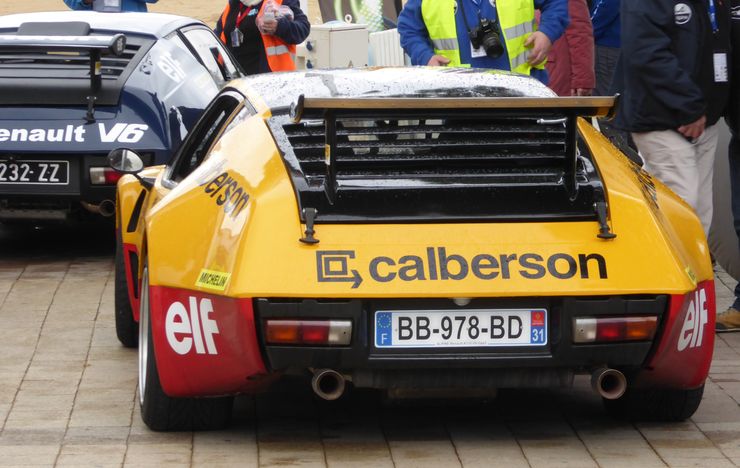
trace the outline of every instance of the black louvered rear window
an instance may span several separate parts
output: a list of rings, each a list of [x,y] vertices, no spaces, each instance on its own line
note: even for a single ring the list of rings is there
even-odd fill
[[[425,180],[442,182],[445,178],[486,179],[489,183],[502,182],[514,178],[521,182],[553,180],[561,174],[565,153],[565,131],[562,125],[539,125],[536,119],[522,119],[480,120],[449,119],[445,120],[338,120],[337,125],[337,177],[339,181],[355,178],[382,179],[409,177],[419,181]],[[284,129],[302,171],[310,182],[322,180],[326,172],[325,155],[325,127],[323,121],[307,121],[297,124],[285,124]]]
[[[511,220],[591,220],[595,218],[594,202],[604,197],[601,182],[582,145],[581,152],[574,155],[575,133],[569,146],[565,117],[546,113],[543,117],[532,116],[532,112],[507,115],[472,115],[458,112],[458,116],[445,117],[438,111],[427,119],[417,117],[432,112],[407,112],[399,119],[346,117],[338,116],[327,124],[324,119],[304,119],[297,124],[285,115],[273,117],[268,123],[284,155],[284,160],[291,176],[301,209],[314,208],[319,212],[315,222],[389,222]],[[328,153],[332,144],[335,175],[331,176]]]

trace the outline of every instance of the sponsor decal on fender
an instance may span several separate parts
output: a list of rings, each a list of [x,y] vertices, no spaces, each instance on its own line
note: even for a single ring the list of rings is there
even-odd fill
[[[196,286],[204,288],[223,292],[232,274],[214,270],[202,269],[196,282]]]
[[[688,348],[694,348],[701,347],[704,333],[704,328],[708,321],[707,301],[706,292],[702,287],[694,292],[694,296],[688,306],[685,319],[678,338],[677,345],[678,352],[683,351]]]
[[[215,203],[223,208],[224,213],[229,215],[233,218],[236,218],[246,205],[249,199],[249,195],[246,191],[228,171],[219,174],[210,180],[203,183],[205,193],[215,200]]]
[[[405,255],[398,257],[380,256],[374,257],[362,271],[367,271],[366,277],[377,282],[384,283],[398,281],[430,281],[463,280],[471,277],[483,280],[508,280],[514,276],[526,279],[540,279],[548,276],[559,279],[568,279],[576,277],[587,279],[594,277],[608,279],[606,259],[601,255],[596,253],[571,255],[566,253],[555,253],[546,257],[534,252],[494,254],[481,253],[468,258],[458,254],[448,252],[445,247],[427,247],[424,255]],[[359,287],[364,278],[360,270],[352,268],[356,254],[353,250],[316,251],[317,282],[343,282],[352,283],[352,289]]]
[[[698,283],[696,276],[693,271],[688,265],[685,270],[686,273],[688,277],[692,283],[694,287],[696,287]]]
[[[189,296],[189,309],[182,302],[173,302],[168,308],[165,319],[165,329],[167,341],[172,349],[178,354],[183,355],[188,354],[194,347],[196,354],[218,355],[213,335],[219,334],[217,323],[211,316],[214,312],[213,305],[210,299],[204,298],[199,301],[196,297]]]

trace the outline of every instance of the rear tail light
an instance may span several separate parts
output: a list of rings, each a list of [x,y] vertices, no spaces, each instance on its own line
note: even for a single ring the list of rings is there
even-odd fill
[[[349,345],[351,340],[352,325],[350,320],[286,320],[268,319],[265,324],[265,336],[268,344],[295,344],[318,345]]]
[[[94,185],[115,185],[122,176],[122,174],[109,167],[92,167],[89,169],[91,184]]]
[[[626,341],[648,341],[654,337],[657,327],[657,316],[625,316],[621,317],[578,317],[573,319],[573,343],[592,343]]]

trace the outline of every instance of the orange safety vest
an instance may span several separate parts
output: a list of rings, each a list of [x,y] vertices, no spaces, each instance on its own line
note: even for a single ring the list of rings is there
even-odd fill
[[[287,71],[296,70],[295,61],[296,48],[294,44],[288,44],[282,41],[277,35],[261,34],[265,50],[268,65],[271,71]],[[220,19],[221,27],[220,39],[225,45],[229,46],[226,38],[225,27],[226,21],[231,9],[230,3],[227,3],[226,7]],[[263,1],[258,14],[261,15],[267,1]],[[279,6],[282,4],[282,0],[272,0]]]

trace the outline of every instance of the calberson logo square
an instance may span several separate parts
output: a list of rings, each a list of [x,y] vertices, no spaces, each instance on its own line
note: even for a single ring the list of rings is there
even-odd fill
[[[352,288],[357,288],[363,280],[357,270],[350,269],[350,260],[355,259],[355,252],[351,250],[337,250],[333,251],[316,251],[317,271],[317,280],[320,282],[348,282],[353,283]]]

